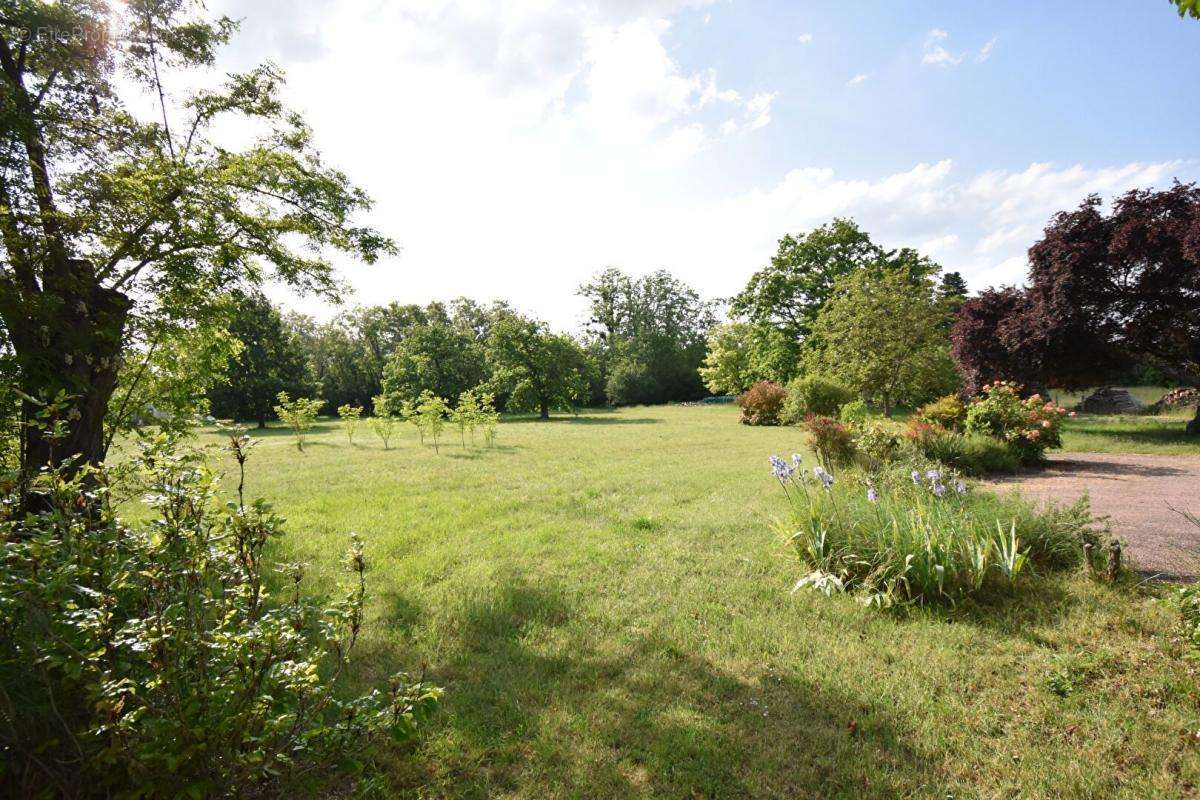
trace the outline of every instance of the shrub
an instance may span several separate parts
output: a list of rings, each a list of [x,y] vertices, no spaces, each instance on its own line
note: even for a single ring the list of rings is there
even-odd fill
[[[961,427],[966,415],[966,405],[955,395],[951,394],[923,406],[917,410],[915,417],[920,421],[939,426],[948,430],[956,430]]]
[[[393,402],[388,396],[380,395],[373,398],[373,408],[374,412],[370,420],[370,427],[381,441],[385,450],[389,449],[390,438],[394,435],[398,420],[394,412]]]
[[[475,430],[479,422],[479,412],[478,399],[473,391],[469,390],[461,393],[457,404],[450,413],[451,422],[457,426],[460,432],[460,437],[463,447],[466,448],[466,437],[469,430],[473,446],[475,438]]]
[[[866,422],[870,416],[870,412],[866,403],[862,400],[858,398],[842,405],[838,412],[839,421],[856,426],[860,426]]]
[[[495,407],[494,395],[488,392],[480,392],[478,400],[478,423],[482,430],[485,445],[491,448],[494,444],[496,431],[500,416]]]
[[[1008,444],[984,435],[972,434],[961,438],[961,448],[956,460],[951,462],[953,466],[970,475],[979,476],[995,473],[1014,472],[1020,465],[1020,457]]]
[[[1024,465],[1042,462],[1046,449],[1060,447],[1062,419],[1067,415],[1066,409],[1052,402],[1045,401],[1037,394],[1025,399],[1019,398],[1017,385],[1011,382],[999,381],[984,386],[983,394],[972,401],[968,409],[964,427],[968,432],[984,434],[1008,443]]]
[[[1175,601],[1179,614],[1180,631],[1186,655],[1195,659],[1200,659],[1200,583],[1191,583],[1180,588],[1177,592]],[[1176,511],[1195,527],[1200,528],[1200,518],[1188,511]]]
[[[291,796],[286,787],[299,777],[352,761],[364,746],[385,734],[407,740],[438,695],[438,690],[398,674],[386,690],[344,700],[333,688],[348,664],[363,624],[366,564],[360,542],[353,538],[347,562],[350,582],[340,600],[309,596],[300,565],[271,566],[266,544],[283,534],[283,523],[265,503],[220,503],[214,476],[197,454],[179,451],[168,436],[146,440],[128,473],[145,490],[154,519],[132,527],[116,515],[115,473],[98,467],[71,481],[50,472],[39,477],[49,509],[39,514],[17,514],[18,498],[5,496],[0,515],[5,557],[0,560],[0,695],[4,701],[0,744],[6,763],[0,777],[3,796],[236,797]],[[249,439],[235,434],[229,441],[239,462],[244,465]]]
[[[304,437],[312,427],[318,413],[323,404],[323,400],[317,399],[297,398],[293,401],[285,390],[277,395],[278,404],[273,407],[275,412],[292,430],[295,436],[298,449],[303,452]]]
[[[440,436],[446,419],[449,413],[449,409],[444,399],[427,390],[421,393],[416,409],[420,427],[432,440],[436,452],[440,452],[439,448]]]
[[[830,418],[810,414],[805,418],[803,426],[808,435],[808,444],[814,450],[825,469],[852,463],[855,453],[855,444],[853,431],[850,426]]]
[[[355,406],[351,404],[345,404],[338,407],[337,411],[339,416],[344,422],[349,444],[352,446],[354,434],[361,420],[363,408],[359,406]]]
[[[741,409],[741,423],[749,425],[780,425],[781,414],[787,394],[784,388],[778,384],[770,381],[759,381],[737,397],[736,403]]]
[[[858,452],[867,457],[877,465],[892,461],[899,457],[903,451],[904,439],[901,429],[897,424],[888,420],[879,419],[862,422],[855,427],[855,446]],[[851,403],[843,407],[843,412],[855,404]]]
[[[794,588],[815,588],[824,592],[859,591],[867,604],[888,605],[897,602],[949,601],[991,589],[1014,587],[1031,566],[1052,570],[1078,563],[1091,521],[1085,500],[1068,509],[1037,510],[1017,497],[999,498],[988,493],[973,493],[961,479],[937,469],[906,474],[895,468],[867,477],[850,469],[837,477],[819,466],[809,473],[788,462],[773,456],[770,463],[792,506],[792,518],[783,526],[807,571]]]
[[[783,420],[787,424],[800,424],[809,414],[837,418],[841,407],[854,399],[853,393],[849,388],[837,381],[817,375],[808,375],[793,380],[788,385]]]

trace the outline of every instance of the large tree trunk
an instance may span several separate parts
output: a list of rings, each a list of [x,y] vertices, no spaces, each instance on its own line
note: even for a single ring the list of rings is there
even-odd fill
[[[8,321],[20,372],[20,389],[32,399],[23,400],[22,466],[26,480],[47,467],[74,476],[86,465],[102,463],[106,454],[104,424],[111,396],[116,388],[125,326],[131,302],[124,294],[83,280],[74,284],[81,290],[64,295],[71,298],[55,307],[50,295],[42,295],[43,307],[21,319]],[[90,264],[71,262],[75,277],[90,277]]]
[[[1186,429],[1186,433],[1190,435],[1196,435],[1200,436],[1200,405],[1198,405],[1193,419],[1187,423]]]
[[[543,401],[540,405],[540,418],[547,421],[550,417],[549,406],[547,402]]]

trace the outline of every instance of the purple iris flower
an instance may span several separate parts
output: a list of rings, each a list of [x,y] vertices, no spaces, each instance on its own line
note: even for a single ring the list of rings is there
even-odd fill
[[[873,485],[868,485],[867,494],[867,498],[869,502],[873,503],[877,503],[879,499],[878,493],[876,489]]]
[[[954,487],[956,492],[961,495],[967,493],[967,486],[963,481],[959,480],[955,482]]]
[[[941,476],[939,471],[935,469],[931,469],[927,471],[926,476],[930,482],[935,483],[939,483],[941,479]]]
[[[943,483],[938,482],[933,485],[932,490],[934,494],[938,497],[944,497],[947,491],[947,487]]]
[[[921,483],[921,477],[918,471],[914,470],[911,474],[911,478],[914,484],[919,486]]]

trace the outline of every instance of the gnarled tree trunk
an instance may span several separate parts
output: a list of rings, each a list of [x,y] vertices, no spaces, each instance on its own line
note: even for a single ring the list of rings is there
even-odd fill
[[[84,465],[101,463],[106,455],[104,425],[109,402],[117,384],[125,326],[131,304],[126,294],[98,285],[89,263],[73,259],[65,272],[71,275],[71,291],[56,296],[70,298],[62,302],[49,292],[41,293],[38,303],[25,305],[33,310],[23,315],[4,314],[17,358],[20,390],[30,399],[23,399],[22,470],[27,480],[45,468],[59,469],[74,476]],[[47,405],[58,406],[45,420]],[[46,426],[49,421],[57,421],[57,429]]]

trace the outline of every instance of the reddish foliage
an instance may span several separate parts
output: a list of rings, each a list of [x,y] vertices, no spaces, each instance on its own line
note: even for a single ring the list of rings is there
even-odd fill
[[[783,386],[770,381],[759,381],[736,398],[736,404],[742,409],[741,423],[751,425],[780,425],[780,417],[787,394]]]
[[[962,306],[952,332],[953,353],[970,394],[990,380],[1005,379],[1032,386],[1051,385],[1073,389],[1102,382],[1135,359],[1151,363],[1173,377],[1190,382],[1200,381],[1200,188],[1176,182],[1168,191],[1135,190],[1115,199],[1111,213],[1104,215],[1098,196],[1087,197],[1077,210],[1057,214],[1030,251],[1029,290],[1010,288],[987,291]]]

